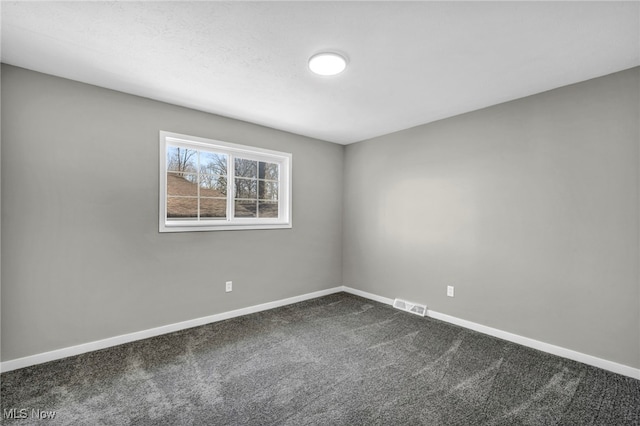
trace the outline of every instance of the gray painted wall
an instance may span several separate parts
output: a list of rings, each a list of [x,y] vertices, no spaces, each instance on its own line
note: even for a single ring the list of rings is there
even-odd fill
[[[639,207],[638,209],[640,68],[629,70],[349,146],[345,150],[344,238],[343,284],[390,298],[398,297],[427,304],[432,310],[631,366],[640,367]],[[455,298],[446,298],[446,285],[455,285]]]
[[[343,147],[209,114],[3,65],[2,70],[2,353],[3,361],[285,298],[341,285]],[[158,130],[165,130],[293,153],[293,230],[197,232],[161,235],[158,231]],[[224,293],[225,280],[234,280],[234,292]]]
[[[2,212],[2,361],[316,291],[342,284],[388,297],[400,297],[427,304],[433,310],[631,366],[640,368],[639,199],[638,193],[640,72],[638,68],[345,147],[4,65],[2,69],[2,154],[1,158]],[[158,234],[158,133],[159,129],[292,152],[294,188],[293,230],[231,231]],[[446,285],[455,285],[456,298],[445,297]],[[224,293],[224,281],[234,280],[234,292]]]

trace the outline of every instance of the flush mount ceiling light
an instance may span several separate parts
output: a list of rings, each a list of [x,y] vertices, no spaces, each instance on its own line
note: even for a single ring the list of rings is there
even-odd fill
[[[333,52],[323,52],[315,55],[310,58],[308,63],[310,70],[316,74],[324,76],[330,76],[338,74],[344,70],[347,62],[344,56]]]

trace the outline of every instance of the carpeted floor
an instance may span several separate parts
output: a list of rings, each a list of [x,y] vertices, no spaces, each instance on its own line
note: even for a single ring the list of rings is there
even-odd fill
[[[640,381],[516,345],[442,322],[398,311],[391,307],[344,293],[340,293],[309,301],[2,374],[1,406],[5,415],[10,408],[26,409],[27,419],[4,420],[5,424],[134,425],[493,425],[640,425]],[[38,420],[32,417],[32,409],[56,412],[54,420]]]

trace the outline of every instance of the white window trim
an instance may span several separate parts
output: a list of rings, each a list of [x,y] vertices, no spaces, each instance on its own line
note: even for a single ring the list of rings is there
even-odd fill
[[[160,131],[159,138],[160,155],[159,168],[159,232],[182,232],[232,230],[273,229],[292,228],[292,154],[249,146],[164,131]],[[167,145],[178,146],[189,148],[202,148],[229,155],[227,160],[231,163],[231,158],[236,155],[246,159],[274,162],[280,164],[279,189],[279,218],[233,218],[234,203],[229,201],[230,196],[232,201],[234,192],[233,166],[226,167],[230,174],[227,178],[228,185],[227,196],[227,219],[193,221],[167,220],[166,215],[167,191]]]

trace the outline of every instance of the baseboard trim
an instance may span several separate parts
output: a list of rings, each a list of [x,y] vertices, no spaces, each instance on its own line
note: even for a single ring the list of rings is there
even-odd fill
[[[342,291],[385,304],[392,305],[393,299],[381,296],[346,286],[340,286],[328,289],[221,313],[113,337],[65,348],[7,361],[0,362],[0,372],[5,372],[85,353],[186,329],[254,313],[292,304]],[[489,335],[579,362],[640,380],[640,369],[635,368],[529,338],[427,309],[427,316]]]
[[[381,303],[386,304],[392,305],[394,299],[388,298],[370,293],[349,287],[343,285],[343,291],[355,295],[371,300],[373,300]]]
[[[440,320],[485,334],[522,345],[589,365],[640,380],[640,369],[621,364],[547,343],[483,325],[427,309],[427,315],[428,317]],[[393,304],[393,299],[388,298],[349,287],[343,285],[343,291],[372,300],[391,305]]]
[[[5,372],[81,354],[123,344],[207,324],[267,310],[343,291],[343,287],[339,286],[302,295],[265,303],[248,307],[185,321],[136,332],[126,334],[87,343],[6,361],[0,363],[0,372]]]

